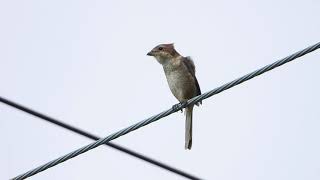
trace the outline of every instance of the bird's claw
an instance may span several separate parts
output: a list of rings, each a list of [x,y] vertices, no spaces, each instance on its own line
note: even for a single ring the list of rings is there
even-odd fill
[[[181,103],[177,104],[176,104],[172,106],[172,109],[175,111],[179,108],[180,104]],[[183,109],[180,110],[182,114],[183,110]]]
[[[177,110],[181,105],[182,109],[180,110],[182,114],[183,111],[183,108],[185,108],[187,103],[188,102],[180,102],[180,103],[173,105],[172,108],[173,110]]]

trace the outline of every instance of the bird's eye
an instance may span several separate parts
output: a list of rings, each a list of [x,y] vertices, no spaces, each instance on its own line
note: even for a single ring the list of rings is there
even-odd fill
[[[159,47],[158,50],[163,50],[163,47]]]

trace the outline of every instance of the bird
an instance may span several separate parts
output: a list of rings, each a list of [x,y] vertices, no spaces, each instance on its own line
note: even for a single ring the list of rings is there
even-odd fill
[[[179,54],[175,49],[173,42],[168,44],[161,44],[155,47],[149,52],[146,54],[149,56],[153,56],[162,66],[170,89],[172,93],[179,102],[179,104],[184,107],[188,100],[192,98],[201,94],[201,90],[199,84],[195,75],[195,66],[193,61],[191,57],[187,56],[185,57]],[[194,104],[185,107],[186,122],[185,123],[185,149],[191,150],[192,144],[192,118],[193,110]],[[198,102],[200,103],[196,103],[197,106],[203,102]],[[178,106],[174,106],[171,108],[175,108]]]

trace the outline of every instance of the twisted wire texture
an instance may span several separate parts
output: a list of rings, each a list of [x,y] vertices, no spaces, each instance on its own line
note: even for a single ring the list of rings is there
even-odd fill
[[[194,104],[210,97],[223,91],[231,88],[242,83],[262,74],[275,68],[285,64],[313,51],[320,47],[320,41],[318,43],[308,47],[291,55],[288,56],[273,63],[265,66],[257,70],[243,76],[237,79],[225,84],[210,91],[195,97],[189,100],[184,104],[176,104],[175,108],[171,108],[158,114],[137,123],[121,130],[97,141],[76,150],[63,156],[22,174],[12,179],[19,180],[27,178],[47,169],[57,165],[61,163],[70,159],[110,141],[126,134],[137,129],[154,122],[160,119],[180,110],[184,108],[189,105]]]

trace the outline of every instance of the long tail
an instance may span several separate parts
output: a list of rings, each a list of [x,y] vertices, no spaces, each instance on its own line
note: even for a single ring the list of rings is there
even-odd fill
[[[185,149],[189,149],[190,150],[192,146],[192,120],[193,106],[190,106],[185,109],[186,115],[185,132]]]

